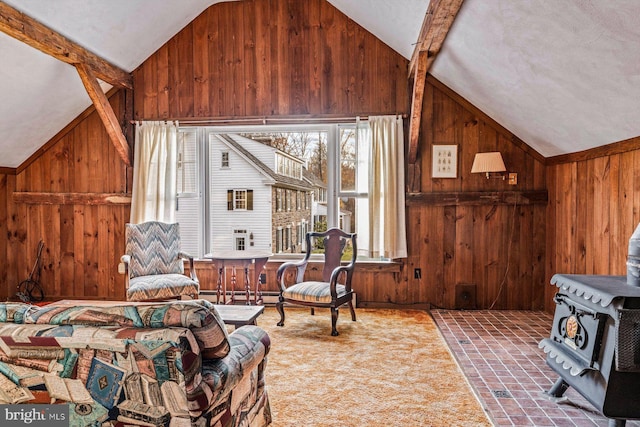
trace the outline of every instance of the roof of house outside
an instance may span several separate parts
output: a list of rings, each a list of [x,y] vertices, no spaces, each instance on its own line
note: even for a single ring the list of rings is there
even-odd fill
[[[305,167],[303,167],[303,172],[302,170],[303,178],[304,180],[310,183],[313,187],[326,188],[327,186],[322,180]]]
[[[303,179],[299,179],[279,174],[255,156],[238,142],[232,138],[229,134],[218,134],[219,137],[224,140],[224,142],[239,152],[257,168],[270,177],[275,181],[275,185],[300,190],[309,191],[313,190],[313,187],[309,185],[307,181]],[[274,148],[275,151],[281,151]]]

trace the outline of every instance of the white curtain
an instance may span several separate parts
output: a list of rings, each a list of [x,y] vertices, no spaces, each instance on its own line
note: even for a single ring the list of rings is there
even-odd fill
[[[392,259],[407,257],[405,218],[404,159],[404,142],[402,118],[398,116],[374,116],[368,118],[371,131],[371,143],[369,177],[369,243],[370,257],[374,258],[383,257]]]
[[[177,193],[176,177],[177,173],[177,138],[178,122],[138,122],[136,126],[132,197],[130,223],[139,223],[153,220],[170,223],[174,222]]]

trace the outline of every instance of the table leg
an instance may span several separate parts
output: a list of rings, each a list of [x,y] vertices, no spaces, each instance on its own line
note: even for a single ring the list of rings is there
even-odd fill
[[[231,292],[230,303],[233,304],[235,303],[235,291],[237,283],[236,268],[235,264],[232,268],[231,285]]]
[[[245,279],[245,285],[246,301],[246,305],[251,305],[250,294],[250,282],[249,269],[249,265],[245,265],[244,271]]]
[[[258,305],[263,303],[262,293],[261,288],[261,274],[257,274],[256,289],[254,297],[254,301],[255,305]]]
[[[220,304],[221,295],[223,299],[223,304],[225,300],[226,288],[224,293],[222,293],[223,273],[224,269],[223,267],[219,267],[218,272],[218,277],[216,289],[216,304]]]
[[[261,277],[262,272],[266,264],[268,259],[264,258],[265,259],[256,259],[254,267],[255,269],[255,284],[256,288],[255,292],[254,301],[255,305],[259,305],[263,304],[263,300],[261,286],[262,286]]]

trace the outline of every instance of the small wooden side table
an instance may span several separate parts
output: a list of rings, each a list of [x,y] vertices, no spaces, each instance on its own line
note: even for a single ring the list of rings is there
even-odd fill
[[[226,305],[216,304],[215,308],[225,324],[233,325],[236,328],[246,325],[256,325],[256,318],[264,312],[264,305]]]
[[[236,267],[244,268],[244,275],[245,279],[244,288],[244,292],[246,295],[246,305],[251,305],[251,283],[255,284],[254,301],[254,305],[263,304],[260,275],[272,253],[256,250],[231,250],[229,251],[218,251],[205,254],[203,258],[212,260],[214,266],[218,268],[218,278],[216,290],[216,303],[219,305],[222,299],[222,304],[234,304],[236,291]],[[226,267],[232,267],[232,273],[230,279],[231,291],[230,298],[227,302],[227,291]],[[249,267],[254,264],[254,276],[252,281],[249,274]]]

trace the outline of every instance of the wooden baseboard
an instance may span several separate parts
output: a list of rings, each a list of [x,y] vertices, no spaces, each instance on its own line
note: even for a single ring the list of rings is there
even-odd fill
[[[410,309],[421,310],[429,310],[433,307],[428,303],[402,304],[393,303],[385,302],[374,302],[360,301],[357,308],[370,308],[374,309],[378,308],[383,309],[393,309],[406,310]]]

